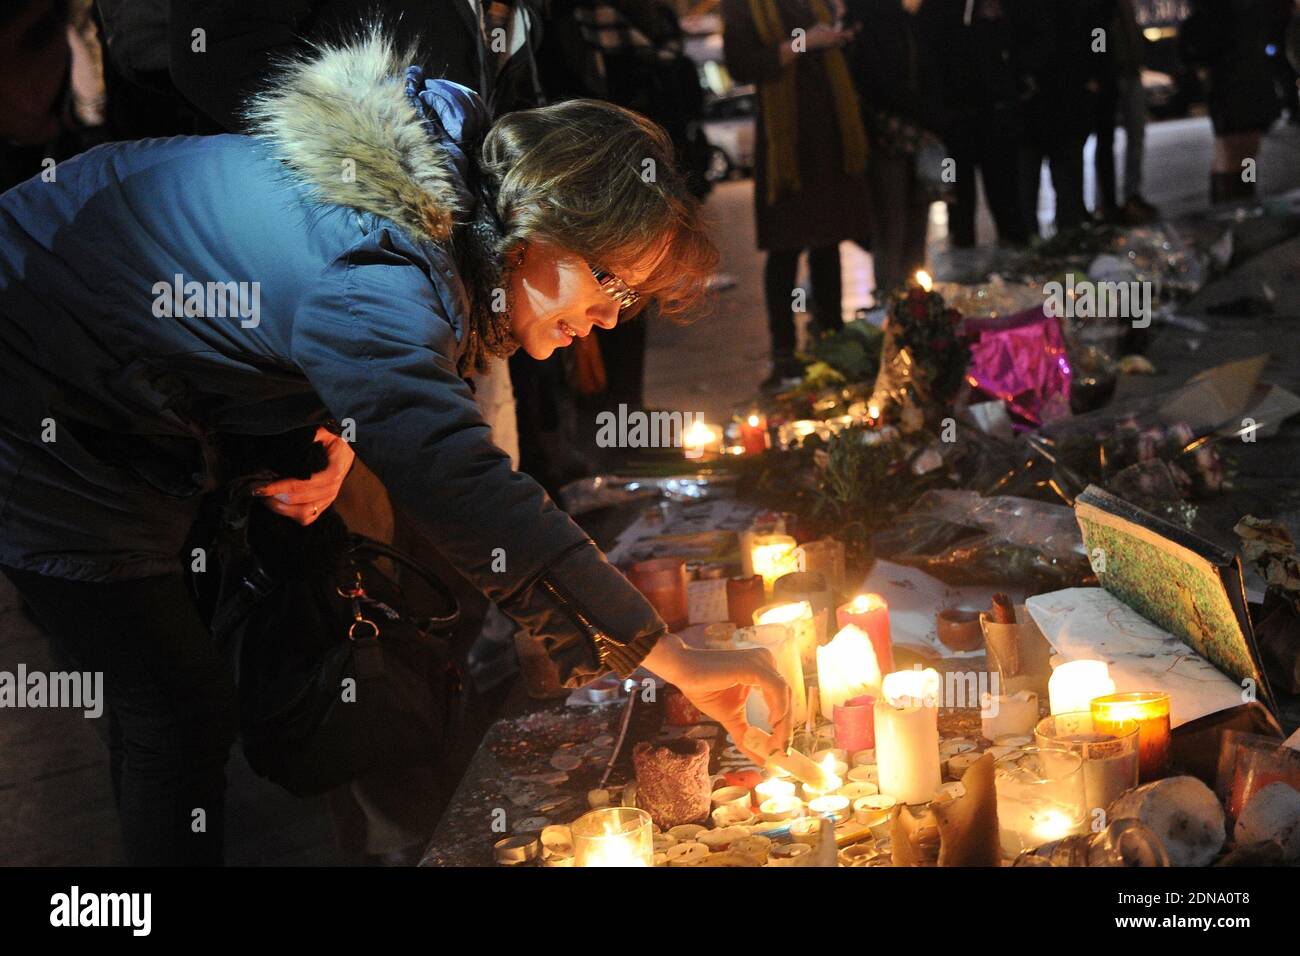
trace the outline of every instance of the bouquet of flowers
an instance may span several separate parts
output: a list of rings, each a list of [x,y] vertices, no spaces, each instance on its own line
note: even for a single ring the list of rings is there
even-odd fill
[[[970,359],[970,347],[960,328],[961,313],[947,307],[941,295],[913,286],[892,296],[884,328],[884,340],[879,371],[870,402],[882,422],[897,423],[905,434],[915,433],[949,407],[961,389]]]

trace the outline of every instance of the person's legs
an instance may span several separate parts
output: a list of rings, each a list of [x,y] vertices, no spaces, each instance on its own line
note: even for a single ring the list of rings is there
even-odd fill
[[[1049,160],[1053,186],[1056,196],[1056,227],[1059,232],[1080,228],[1085,220],[1087,213],[1083,198],[1083,152],[1084,142],[1075,138],[1061,139],[1053,148]]]
[[[955,168],[954,198],[947,203],[949,230],[952,246],[959,248],[973,248],[976,241],[975,219],[977,198],[976,182],[975,178],[978,166],[977,139],[964,129],[951,134],[947,143]]]
[[[768,319],[772,359],[776,363],[793,360],[796,342],[793,314],[793,298],[800,250],[794,249],[769,250],[764,270],[764,288]]]
[[[808,254],[810,279],[812,290],[814,320],[820,332],[834,331],[843,328],[842,281],[839,244],[810,249]]]
[[[1121,115],[1126,136],[1126,147],[1124,169],[1124,196],[1126,201],[1137,200],[1142,201],[1143,171],[1145,142],[1146,112],[1145,94],[1139,76],[1120,77],[1119,86]]]
[[[872,258],[876,287],[873,294],[878,304],[905,279],[904,250],[909,204],[906,181],[901,178],[901,169],[912,161],[910,157],[899,157],[877,148],[871,155],[869,187],[871,191],[873,228]]]
[[[111,582],[70,581],[4,568],[36,619],[69,662],[78,669],[101,674],[111,728],[112,763],[126,858],[131,865],[219,865],[223,862],[225,765],[237,731],[237,695],[229,669],[219,655],[180,575]]]
[[[1094,156],[1094,170],[1097,192],[1094,213],[1100,216],[1112,216],[1119,205],[1118,200],[1114,151],[1116,111],[1120,94],[1118,81],[1112,80],[1103,83],[1095,102],[1094,124],[1096,137]]]

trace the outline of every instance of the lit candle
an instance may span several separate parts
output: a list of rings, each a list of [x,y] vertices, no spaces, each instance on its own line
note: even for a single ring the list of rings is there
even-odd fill
[[[914,276],[915,282],[923,291],[927,293],[931,292],[933,285],[932,277],[923,269],[916,271]]]
[[[685,431],[682,435],[682,443],[684,451],[684,457],[689,460],[696,460],[704,458],[706,454],[711,452],[716,453],[721,450],[723,439],[722,429],[706,424],[697,418]]]
[[[760,805],[759,811],[763,821],[774,822],[788,820],[801,816],[803,811],[803,802],[794,796],[786,797],[773,797],[766,800]]]
[[[828,794],[811,799],[808,804],[808,809],[810,813],[830,819],[833,825],[837,825],[846,821],[850,813],[850,801],[848,797],[836,794]]]
[[[879,786],[881,791],[904,803],[914,804],[928,802],[941,784],[938,723],[938,701],[941,679],[934,669],[892,672],[884,677],[881,690],[882,699],[876,701],[874,718]]]
[[[1098,731],[1105,732],[1126,720],[1136,721],[1138,725],[1139,777],[1142,783],[1164,776],[1170,764],[1171,742],[1170,702],[1167,694],[1151,691],[1108,694],[1092,700],[1090,708]]]
[[[753,573],[762,576],[764,583],[765,593],[771,595],[776,580],[784,575],[798,570],[798,556],[796,552],[796,540],[791,536],[782,534],[754,535],[750,549],[750,559]]]
[[[876,695],[880,687],[882,676],[873,644],[867,633],[855,624],[848,624],[841,629],[828,644],[815,648],[821,712],[824,719],[834,721],[836,706],[842,706],[851,698]],[[865,749],[870,743],[849,744],[851,750]]]
[[[643,810],[630,807],[609,807],[591,811],[574,822],[571,829],[573,839],[574,865],[578,867],[649,867],[653,865],[653,835],[650,815]]]
[[[859,594],[846,604],[839,607],[836,613],[836,626],[841,629],[852,623],[866,633],[871,640],[878,665],[883,673],[889,673],[894,667],[888,605],[879,594]]]
[[[765,417],[756,413],[752,413],[741,421],[740,430],[741,444],[745,454],[758,454],[766,450],[768,445],[767,422]]]
[[[739,647],[766,647],[772,655],[779,672],[791,691],[791,719],[796,726],[804,723],[807,716],[807,699],[804,673],[802,663],[802,643],[806,638],[802,632],[807,628],[802,615],[785,616],[777,612],[792,605],[781,605],[772,609],[771,619],[761,610],[754,615],[761,621],[752,627],[740,629],[732,643]],[[766,700],[760,688],[752,688],[746,700],[746,719],[749,724],[768,731],[772,730]]]
[[[1086,659],[1065,662],[1056,667],[1048,680],[1050,714],[1056,714],[1089,710],[1092,699],[1114,693],[1115,685],[1109,674],[1105,661]]]
[[[776,774],[782,772],[816,788],[826,792],[835,789],[828,785],[834,777],[806,755],[794,750],[773,750],[769,735],[759,728],[751,726],[744,735],[744,745],[751,751],[764,756],[765,768],[769,773]]]
[[[755,787],[754,792],[760,803],[779,797],[793,797],[795,793],[795,784],[789,780],[775,777],[769,777]]]
[[[788,603],[767,605],[754,612],[754,622],[756,626],[779,625],[791,629],[798,649],[804,676],[815,671],[817,664],[816,654],[817,644],[816,624],[810,604],[806,600]]]

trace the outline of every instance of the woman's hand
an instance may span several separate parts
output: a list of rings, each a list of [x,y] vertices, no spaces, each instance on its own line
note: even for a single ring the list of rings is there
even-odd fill
[[[791,732],[791,690],[778,671],[771,653],[765,648],[725,650],[698,650],[685,646],[677,636],[669,634],[661,638],[643,662],[646,668],[680,689],[698,709],[723,725],[736,745],[761,767],[765,756],[749,751],[742,743],[749,725],[745,717],[745,703],[751,689],[757,687],[763,694],[771,716],[773,748],[784,750],[788,745]]]
[[[326,467],[305,480],[295,479],[282,479],[254,488],[254,494],[265,499],[263,503],[271,510],[304,526],[311,525],[333,502],[356,456],[347,442],[323,427],[317,429],[314,440],[324,445],[328,459]]]

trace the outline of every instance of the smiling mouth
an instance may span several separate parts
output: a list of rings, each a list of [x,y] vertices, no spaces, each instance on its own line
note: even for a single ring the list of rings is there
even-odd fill
[[[562,320],[558,322],[558,329],[563,333],[574,339],[582,337],[582,335],[575,330],[565,321]]]

